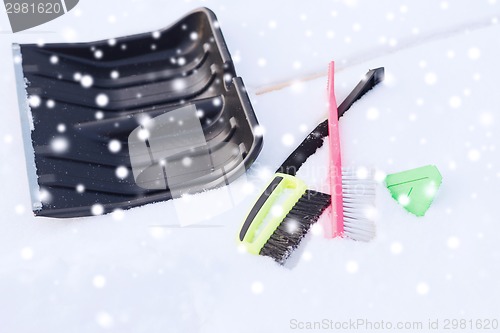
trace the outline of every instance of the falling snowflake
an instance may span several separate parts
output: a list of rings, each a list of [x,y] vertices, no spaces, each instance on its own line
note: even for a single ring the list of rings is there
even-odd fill
[[[33,249],[29,247],[25,247],[21,249],[20,254],[22,259],[25,260],[31,260],[33,258],[34,254]]]
[[[50,192],[46,189],[45,188],[41,188],[39,191],[39,200],[43,203],[50,203],[52,200],[52,196]]]
[[[453,108],[459,108],[461,106],[462,102],[461,98],[458,96],[452,96],[449,101],[449,105]]]
[[[98,120],[103,119],[104,117],[104,113],[101,111],[97,111],[95,114],[95,118]]]
[[[106,106],[109,102],[109,99],[107,95],[103,93],[96,95],[96,100],[95,100],[97,105],[101,107],[102,107]]]
[[[384,171],[380,170],[376,170],[374,176],[374,180],[377,182],[382,183],[384,180],[385,182],[386,174]]]
[[[290,87],[292,91],[292,92],[297,93],[301,93],[303,92],[305,87],[304,82],[300,80],[294,80]]]
[[[493,123],[493,114],[490,112],[483,112],[480,116],[480,118],[479,119],[481,124],[486,127],[492,125]]]
[[[410,198],[405,194],[401,194],[398,198],[398,200],[399,204],[403,206],[407,206],[410,202]]]
[[[233,57],[233,61],[236,65],[237,64],[241,62],[241,56],[239,52],[240,51],[236,51],[233,56],[232,59]]]
[[[92,285],[93,283],[94,287],[99,289],[103,288],[106,284],[106,280],[104,276],[100,275],[95,275],[92,280]]]
[[[78,184],[76,187],[76,189],[77,193],[81,193],[85,192],[85,186],[82,184]]]
[[[55,101],[51,99],[49,99],[48,101],[47,99],[46,106],[49,108],[54,108],[55,106]]]
[[[70,144],[68,139],[64,137],[60,136],[52,139],[50,143],[51,150],[55,153],[64,153],[68,151],[69,149]]]
[[[104,328],[111,328],[114,324],[114,320],[112,316],[109,313],[105,312],[101,312],[96,315],[96,321],[98,325]]]
[[[302,254],[301,259],[305,261],[310,261],[312,258],[312,253],[310,251],[306,251]]]
[[[480,151],[476,149],[473,149],[468,152],[468,156],[469,160],[470,160],[474,162],[479,160],[481,156],[481,155]]]
[[[77,34],[75,30],[71,28],[65,28],[62,32],[63,38],[68,42],[72,42],[76,40]]]
[[[121,149],[121,142],[115,139],[114,139],[110,141],[108,145],[108,150],[109,148],[110,152],[115,153],[119,152]]]
[[[425,83],[429,85],[433,85],[436,84],[437,80],[437,75],[433,72],[428,72],[430,73],[426,73],[425,78]]]
[[[460,242],[459,238],[455,237],[456,236],[452,236],[448,238],[447,242],[447,246],[451,249],[455,250],[456,249],[460,246]]]
[[[163,239],[167,233],[167,232],[164,227],[160,226],[153,226],[149,228],[149,233],[153,239]]]
[[[427,295],[430,289],[429,285],[426,283],[422,282],[418,284],[417,283],[416,289],[417,293],[421,295]]]
[[[250,182],[245,182],[245,183],[242,187],[242,193],[245,195],[251,195],[256,192],[256,188],[254,184]]]
[[[81,78],[80,82],[81,84],[84,88],[88,88],[92,86],[93,84],[93,80],[92,76],[88,75],[83,75]]]
[[[271,215],[275,217],[281,217],[283,215],[284,211],[282,206],[278,205],[273,205],[270,211]]]
[[[480,50],[476,47],[473,47],[469,49],[467,53],[468,57],[472,60],[476,60],[480,58],[481,54]]]
[[[118,178],[123,180],[124,179],[128,177],[129,171],[127,167],[123,166],[119,166],[118,168],[117,166],[115,173]]]
[[[125,218],[125,214],[124,210],[120,209],[115,209],[111,214],[113,219],[117,221],[123,220],[124,216]]]
[[[181,91],[185,89],[186,87],[186,81],[184,79],[178,78],[179,79],[174,79],[172,84],[175,91]]]
[[[59,60],[58,56],[54,55],[53,54],[50,58],[50,63],[52,64],[56,64],[60,61]]]
[[[259,137],[262,137],[264,135],[265,131],[264,127],[261,125],[256,125],[254,128],[254,134]]]
[[[347,262],[345,267],[347,272],[351,274],[357,273],[359,269],[359,266],[357,262],[352,260]]]
[[[24,214],[25,210],[25,207],[21,204],[19,204],[15,206],[15,210],[16,214],[20,215]]]
[[[100,204],[93,204],[91,208],[91,214],[95,216],[102,215],[104,212],[104,207]]]
[[[213,102],[213,105],[217,107],[221,105],[222,103],[221,98],[217,98],[219,97],[215,98],[214,97],[212,104]]]
[[[282,136],[282,141],[283,145],[288,146],[292,146],[294,144],[295,140],[294,136],[291,134],[287,133]]]
[[[197,32],[194,31],[190,33],[190,39],[193,40],[197,40],[199,37]]]
[[[401,253],[403,249],[403,245],[399,242],[393,242],[390,247],[391,252],[396,255]]]
[[[323,227],[320,223],[316,223],[312,225],[310,231],[312,235],[317,236],[322,236],[323,234]]]
[[[358,167],[356,170],[356,177],[359,179],[367,179],[369,175],[369,171],[368,168],[364,167]]]
[[[257,294],[261,294],[263,292],[264,288],[263,283],[259,281],[256,281],[252,283],[251,288],[252,293]]]
[[[103,52],[100,50],[96,50],[94,53],[94,57],[97,59],[101,59],[103,56]]]
[[[299,223],[297,221],[293,220],[289,219],[291,220],[287,220],[286,225],[286,229],[288,233],[292,234],[296,232],[299,228]]]
[[[182,159],[182,165],[185,167],[189,167],[191,166],[193,161],[190,157],[187,156]]]
[[[36,108],[40,106],[41,104],[41,98],[39,96],[35,95],[31,95],[29,98],[29,104],[32,108]]]
[[[379,110],[377,108],[373,107],[372,107],[367,110],[366,116],[368,120],[374,120],[378,119],[379,115]]]
[[[145,141],[149,138],[150,134],[149,130],[142,128],[138,131],[137,135],[138,137],[141,141]]]

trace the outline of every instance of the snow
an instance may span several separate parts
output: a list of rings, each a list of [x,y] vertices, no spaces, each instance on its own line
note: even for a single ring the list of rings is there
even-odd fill
[[[500,251],[496,188],[500,181],[500,159],[497,152],[499,107],[497,102],[500,50],[498,46],[500,3],[496,1],[413,2],[356,0],[315,3],[300,1],[235,2],[216,0],[175,2],[159,15],[157,8],[165,3],[155,0],[122,0],[118,9],[110,2],[87,0],[60,18],[22,34],[0,34],[2,118],[0,125],[0,178],[2,185],[0,248],[0,330],[7,332],[100,332],[291,332],[290,321],[341,320],[364,318],[389,321],[443,319],[497,318],[500,305]],[[180,228],[173,201],[82,219],[59,220],[32,217],[28,182],[12,59],[11,42],[40,43],[105,39],[115,46],[114,37],[162,29],[186,12],[203,4],[215,10],[237,70],[247,86],[264,138],[264,149],[247,176],[256,191],[248,191],[233,208],[204,223]],[[443,174],[443,183],[425,217],[418,218],[406,212],[380,183],[377,188],[377,239],[368,243],[323,239],[320,224],[315,225],[298,251],[294,267],[281,268],[269,259],[244,253],[236,241],[240,225],[259,192],[271,178],[274,171],[309,131],[326,117],[325,97],[327,64],[333,58],[337,60],[336,97],[340,103],[369,68],[386,66],[387,82],[365,95],[340,121],[344,166],[376,168],[375,177],[434,163]],[[322,186],[328,162],[328,151],[323,147],[299,172],[310,187]],[[103,214],[103,207],[96,203],[92,210],[95,215]],[[8,27],[6,15],[0,17],[0,27]],[[50,193],[42,189],[42,200],[50,200]],[[76,82],[83,79],[82,73],[75,73]],[[84,183],[74,187],[84,191]]]
[[[54,108],[55,106],[55,101],[51,99],[47,100],[46,104],[48,108]]]
[[[81,193],[85,192],[85,186],[82,184],[78,184],[76,187],[76,191],[79,193]]]
[[[67,138],[62,136],[58,136],[58,137],[53,138],[50,143],[51,149],[53,152],[58,153],[62,153],[67,152],[70,146],[70,142]]]
[[[50,57],[50,60],[51,64],[57,64],[59,60],[57,56],[55,55],[54,55]]]
[[[100,204],[95,204],[91,207],[91,211],[92,215],[102,215],[104,212],[104,207]]]
[[[100,50],[96,50],[94,53],[94,57],[97,59],[101,59],[103,56],[103,52]]]
[[[101,107],[102,107],[106,106],[109,102],[109,98],[106,94],[102,93],[96,96],[96,104]],[[83,80],[83,77],[82,78]]]
[[[99,120],[104,118],[104,113],[102,111],[99,111],[95,112],[95,117],[98,121]],[[104,94],[103,96],[105,96]]]
[[[109,148],[110,152],[115,153],[119,152],[121,149],[121,142],[115,139],[114,139],[110,141],[108,145],[108,150]]]
[[[117,178],[122,179],[128,178],[127,177],[129,173],[129,170],[124,166],[119,166],[118,168],[117,166],[115,173]]]
[[[111,70],[110,77],[113,79],[115,79],[119,78],[119,72],[115,70],[113,70],[112,72]]]
[[[39,107],[41,103],[41,98],[39,96],[35,95],[31,95],[29,98],[29,103],[30,107],[35,108]]]

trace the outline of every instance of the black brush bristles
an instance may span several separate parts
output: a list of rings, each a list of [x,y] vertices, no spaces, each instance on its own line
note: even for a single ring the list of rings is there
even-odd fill
[[[265,244],[260,251],[260,255],[272,257],[279,264],[283,265],[290,255],[298,246],[309,230],[313,223],[317,221],[326,208],[330,205],[331,199],[330,195],[323,193],[310,190],[306,190],[305,192],[286,216]]]

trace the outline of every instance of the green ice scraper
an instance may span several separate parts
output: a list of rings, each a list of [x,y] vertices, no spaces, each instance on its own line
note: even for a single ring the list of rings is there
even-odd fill
[[[442,181],[442,177],[436,166],[432,165],[428,165],[423,167],[388,175],[385,180],[387,187],[391,193],[392,197],[396,200],[408,211],[418,216],[424,216],[431,204]]]

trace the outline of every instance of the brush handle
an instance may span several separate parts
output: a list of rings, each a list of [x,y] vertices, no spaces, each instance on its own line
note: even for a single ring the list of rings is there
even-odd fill
[[[329,172],[329,177],[331,193],[331,219],[325,231],[325,237],[328,238],[341,237],[344,232],[343,196],[342,195],[342,177],[341,156],[340,137],[339,133],[338,112],[334,89],[334,62],[332,61],[329,65],[327,91],[328,95],[329,107],[328,122],[329,134],[328,138],[330,155]]]

